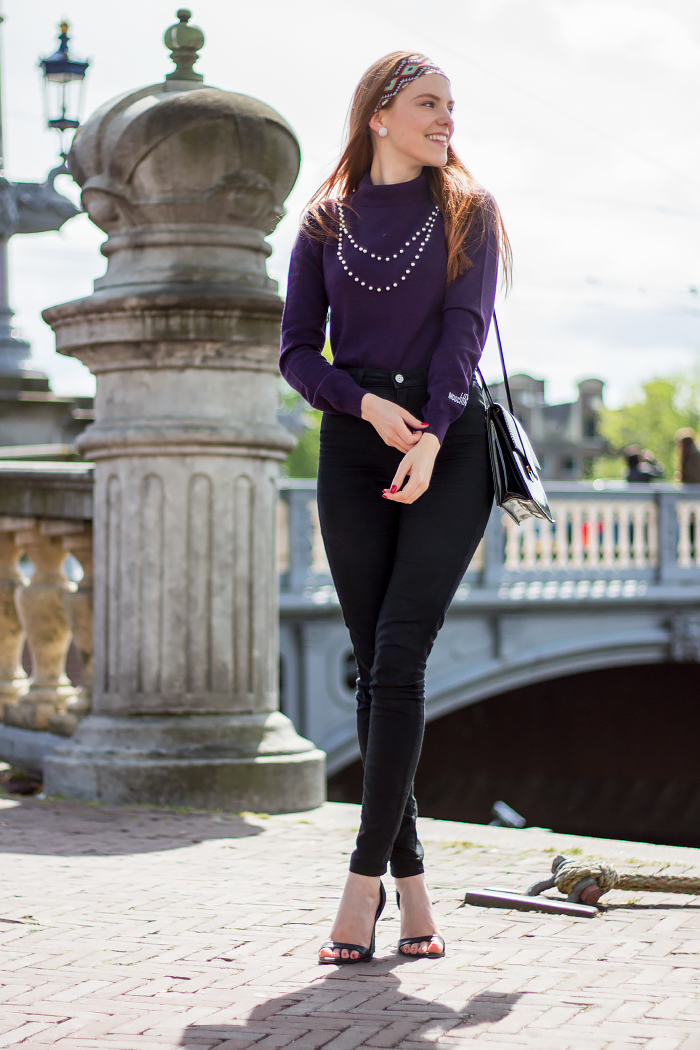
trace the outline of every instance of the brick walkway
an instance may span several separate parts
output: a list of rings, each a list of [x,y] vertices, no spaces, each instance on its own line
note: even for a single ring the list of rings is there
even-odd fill
[[[606,842],[427,820],[422,825],[434,894],[449,946],[446,959],[409,961],[396,955],[397,911],[391,902],[378,928],[378,951],[374,961],[354,967],[317,967],[314,952],[327,933],[337,901],[358,816],[357,807],[329,805],[314,813],[268,818],[130,808],[120,809],[46,800],[0,799],[1,885],[0,1047],[136,1050],[182,1048],[337,1050],[477,1046],[497,1050],[531,1047],[535,1050],[620,1050],[639,1046],[649,1050],[700,1050],[700,898],[611,893],[607,913],[592,920],[458,907],[466,886],[502,886],[520,890],[547,871],[554,852],[608,856],[620,867],[700,873],[700,850]]]

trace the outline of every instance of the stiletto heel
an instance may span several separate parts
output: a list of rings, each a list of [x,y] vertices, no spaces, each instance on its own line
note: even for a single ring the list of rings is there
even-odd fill
[[[380,880],[380,895],[379,904],[375,916],[370,945],[366,948],[360,945],[343,942],[327,941],[320,947],[334,950],[348,950],[348,958],[339,957],[319,957],[319,964],[349,964],[368,960],[373,957],[375,949],[375,943],[376,925],[384,909],[386,902],[386,892]],[[354,951],[358,953],[359,958],[351,958],[350,953]]]
[[[446,948],[444,940],[441,935],[433,934],[428,936],[404,938],[400,938],[398,942],[398,950],[401,955],[408,958],[431,958],[435,959],[444,957]],[[430,943],[437,942],[443,946],[440,952],[408,953],[401,950],[404,946],[416,944]],[[396,896],[397,906],[400,912],[400,894],[397,889]]]

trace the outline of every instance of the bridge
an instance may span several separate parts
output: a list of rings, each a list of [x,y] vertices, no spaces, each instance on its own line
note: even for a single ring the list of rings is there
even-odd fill
[[[460,585],[428,663],[425,713],[428,721],[519,687],[587,671],[640,664],[700,661],[700,485],[633,485],[623,482],[549,483],[547,487],[556,524],[530,518],[520,527],[494,508],[484,539]],[[314,480],[282,481],[279,525],[281,705],[302,733],[326,751],[330,775],[359,757],[354,725],[354,663],[319,534]]]
[[[429,661],[427,680],[427,717],[429,721],[519,687],[592,670],[659,663],[700,661],[700,485],[550,482],[548,488],[556,524],[530,519],[519,527],[494,509],[483,541],[461,583]],[[91,464],[6,462],[0,468],[0,678],[5,726],[0,728],[4,758],[39,753],[26,743],[27,735],[45,748],[71,733],[89,706],[92,482]],[[301,733],[327,752],[329,774],[338,772],[358,758],[354,717],[354,660],[320,539],[314,480],[282,480],[278,508],[281,706]],[[34,663],[45,677],[30,688],[34,705],[10,702],[27,689],[14,675],[13,646],[25,628]],[[65,676],[65,655],[72,630],[74,638],[73,673],[82,658],[84,686],[79,694]],[[23,581],[14,566],[22,553],[27,574],[32,560],[42,568],[41,580]],[[72,584],[60,572],[67,551],[72,554]],[[19,624],[12,595],[16,591],[24,622]]]

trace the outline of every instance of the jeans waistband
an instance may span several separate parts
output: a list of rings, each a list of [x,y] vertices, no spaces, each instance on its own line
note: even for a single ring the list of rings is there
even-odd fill
[[[390,370],[348,367],[344,369],[358,385],[364,388],[377,387],[393,387],[398,390],[410,387],[427,387],[428,375],[427,369],[416,369]]]

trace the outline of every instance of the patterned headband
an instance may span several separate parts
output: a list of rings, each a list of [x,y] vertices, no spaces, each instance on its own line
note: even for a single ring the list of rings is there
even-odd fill
[[[406,86],[423,75],[435,73],[448,79],[445,73],[426,56],[421,54],[413,54],[399,62],[391,77],[385,86],[381,97],[374,111],[375,113],[385,106]]]

